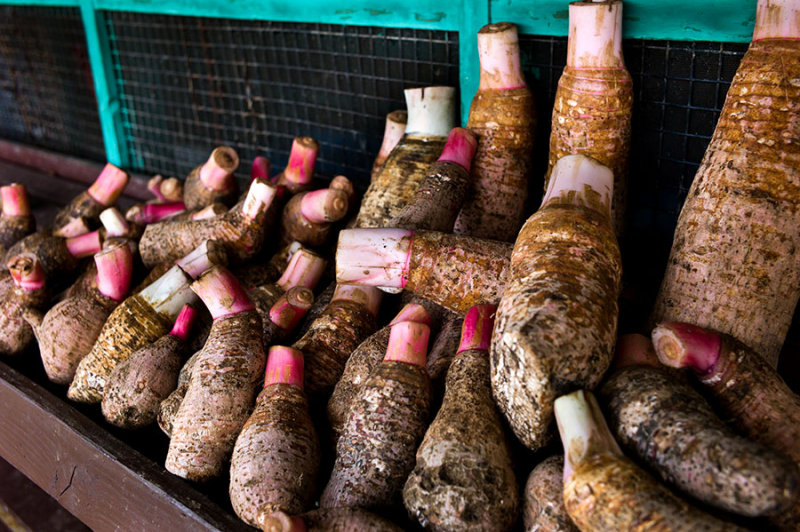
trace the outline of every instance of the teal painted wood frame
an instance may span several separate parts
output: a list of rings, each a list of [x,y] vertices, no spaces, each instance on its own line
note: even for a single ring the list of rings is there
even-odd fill
[[[121,110],[108,40],[103,22],[103,11],[125,11],[154,14],[372,26],[457,31],[459,35],[459,58],[462,119],[465,123],[471,99],[477,89],[479,72],[476,33],[485,23],[507,21],[517,23],[521,33],[544,35],[567,35],[569,0],[312,0],[300,3],[283,0],[0,0],[1,4],[80,7],[85,28],[107,157],[110,162],[124,166],[129,164],[127,147],[123,132]],[[746,42],[750,40],[754,24],[756,0],[625,0],[624,38]]]

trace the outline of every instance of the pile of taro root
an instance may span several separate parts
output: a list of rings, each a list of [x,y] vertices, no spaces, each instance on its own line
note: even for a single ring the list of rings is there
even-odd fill
[[[456,90],[449,86],[405,90],[407,110],[390,113],[370,184],[360,200],[348,178],[337,176],[320,189],[313,173],[319,148],[314,138],[296,137],[286,168],[275,174],[263,156],[252,161],[250,185],[239,191],[237,151],[222,145],[184,179],[154,177],[148,184],[156,199],[121,213],[113,206],[130,178],[126,172],[108,163],[93,185],[60,211],[51,227],[37,233],[23,185],[2,186],[1,235],[6,268],[0,277],[0,352],[17,356],[36,340],[48,378],[67,387],[68,401],[100,404],[107,423],[132,430],[156,422],[170,439],[165,469],[195,483],[228,477],[231,505],[242,521],[265,530],[395,530],[414,525],[433,530],[800,530],[800,401],[775,370],[800,291],[800,0],[759,0],[753,42],[744,56],[678,221],[669,263],[645,333],[617,336],[622,265],[617,239],[623,230],[633,87],[621,53],[622,3],[611,1],[570,3],[569,53],[553,107],[549,165],[540,208],[526,213],[532,162],[534,103],[521,72],[517,28],[510,23],[488,24],[478,34],[482,78],[465,128],[456,127]]]

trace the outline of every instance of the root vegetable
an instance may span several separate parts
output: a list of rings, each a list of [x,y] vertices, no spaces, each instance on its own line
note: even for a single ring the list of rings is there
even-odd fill
[[[427,325],[414,322],[400,322],[393,326],[385,357],[363,385],[350,411],[341,436],[338,441],[336,459],[330,479],[320,499],[320,507],[325,508],[346,506],[371,507],[388,506],[399,499],[404,482],[414,466],[414,454],[427,426],[430,404],[430,386],[425,368],[426,349],[430,330]]]
[[[621,0],[607,0],[598,2],[578,1],[569,4],[569,29],[567,63],[558,84],[553,111],[548,170],[545,179],[546,190],[551,171],[559,159],[567,155],[580,154],[592,157],[611,169],[614,175],[614,192],[611,205],[612,219],[616,233],[621,234],[624,219],[633,96],[632,79],[625,66],[622,50],[622,18],[623,4]]]
[[[479,88],[471,103],[467,125],[478,137],[478,147],[472,170],[472,191],[455,224],[455,233],[512,242],[525,219],[525,210],[532,163],[532,152],[536,119],[533,96],[526,83],[521,69],[517,27],[509,22],[485,25],[478,33],[478,50],[481,66]]]
[[[160,185],[160,189],[165,201],[183,201],[184,187],[184,183],[176,177],[170,177],[165,179],[164,179]]]
[[[293,241],[297,241],[304,245],[312,247],[324,244],[330,233],[333,223],[340,220],[348,213],[348,200],[346,191],[328,188],[310,192],[300,193],[293,196],[285,206],[281,220],[281,243],[285,245]]]
[[[464,321],[458,353],[449,370],[443,403],[416,453],[416,464],[403,489],[403,500],[408,511],[422,526],[432,530],[509,530],[516,520],[518,507],[517,485],[501,420],[491,395],[488,352],[496,308],[492,305],[481,305],[471,308]]]
[[[285,246],[272,256],[268,261],[264,263],[254,260],[244,264],[232,270],[232,271],[246,291],[261,285],[273,283],[278,280],[288,265],[295,252],[303,248],[299,242],[294,242]]]
[[[177,384],[175,388],[160,404],[158,408],[157,421],[163,432],[169,437],[171,437],[173,425],[176,416],[187,391],[189,382],[194,365],[201,352],[197,351],[184,363],[178,375]]]
[[[27,309],[42,309],[47,303],[47,290],[44,273],[35,255],[23,253],[13,258],[8,264],[12,282],[7,288],[3,297],[0,301],[0,355],[19,355],[30,345],[34,338],[33,330],[23,317]]]
[[[186,205],[181,201],[176,202],[147,203],[134,205],[126,211],[125,218],[129,221],[143,226],[169,219],[181,213],[186,212]]]
[[[444,389],[444,381],[450,366],[457,353],[461,338],[461,331],[463,320],[458,314],[452,313],[448,313],[444,319],[443,324],[430,350],[427,360],[427,370],[430,378],[437,392]],[[437,393],[436,396],[441,397],[442,393]]]
[[[571,520],[564,505],[563,486],[563,480],[564,460],[562,456],[552,456],[543,461],[533,469],[529,476],[525,487],[524,496],[523,514],[524,528],[526,532],[579,532]]]
[[[372,166],[371,175],[371,182],[378,175],[383,168],[386,160],[397,144],[399,143],[405,132],[408,116],[406,111],[400,110],[396,110],[387,114],[385,126],[384,135],[381,146]]]
[[[319,532],[342,531],[377,532],[399,532],[403,530],[389,521],[372,513],[360,508],[331,508],[327,509],[318,509],[299,516],[290,516],[282,512],[260,512],[258,522],[261,529],[266,532]]]
[[[420,303],[410,303],[405,305],[391,323],[377,331],[360,343],[348,358],[343,372],[335,386],[327,405],[327,418],[335,437],[340,436],[352,405],[360,393],[362,387],[373,371],[381,362],[386,352],[393,324],[405,321],[422,323],[431,326],[433,321],[427,310]]]
[[[738,531],[743,529],[715,518],[689,505],[624,456],[611,435],[596,401],[590,392],[581,390],[559,398],[555,401],[555,413],[565,452],[564,481],[564,502],[570,517],[581,531],[633,530],[686,531]]]
[[[715,406],[743,433],[754,440],[774,448],[791,456],[800,466],[800,396],[793,393],[776,371],[757,353],[731,336],[683,323],[661,323],[652,332],[653,341],[659,360],[670,367],[691,367],[695,375],[711,394]]]
[[[399,229],[352,229],[341,231],[336,255],[336,282],[382,287],[392,290],[405,289],[462,315],[474,305],[483,303],[496,304],[500,299],[507,278],[511,246],[505,243],[437,232]]]
[[[192,284],[192,288],[207,306],[214,320],[208,339],[194,362],[185,396],[173,421],[170,444],[165,465],[170,472],[189,480],[204,481],[218,475],[224,463],[230,457],[236,438],[249,415],[257,392],[257,386],[265,368],[265,355],[262,340],[262,323],[251,302],[231,273],[221,266],[216,266]]]
[[[341,376],[348,358],[354,349],[375,330],[377,314],[381,299],[381,292],[374,288],[349,285],[337,285],[331,301],[323,312],[310,326],[308,331],[292,347],[302,352],[305,359],[305,388],[310,396],[319,396],[327,399]]]
[[[314,300],[313,292],[309,288],[301,286],[294,286],[285,292],[276,302],[269,311],[268,315],[262,317],[263,325],[263,340],[265,351],[270,346],[283,340],[297,327],[313,304]]]
[[[549,442],[553,417],[552,402],[560,395],[579,387],[594,388],[611,363],[616,334],[621,271],[620,253],[610,220],[609,208],[614,177],[609,169],[582,155],[563,157],[554,169],[548,192],[540,209],[526,222],[514,246],[508,282],[498,309],[495,335],[492,341],[492,387],[495,398],[518,439],[533,451]]]
[[[116,367],[109,377],[101,404],[103,415],[108,422],[116,426],[127,429],[139,429],[155,421],[160,403],[175,389],[182,361],[188,349],[187,339],[197,312],[192,306],[184,305],[179,314],[171,331],[151,344],[138,350]]]
[[[49,379],[58,384],[67,385],[72,382],[76,369],[81,359],[89,353],[98,337],[107,318],[128,293],[130,286],[133,267],[132,255],[129,247],[123,243],[114,247],[97,253],[94,259],[96,266],[96,279],[93,287],[80,292],[77,296],[65,299],[54,306],[44,315],[36,309],[28,309],[25,314],[25,318],[31,326],[38,340],[40,353],[45,371]]]
[[[197,167],[187,176],[183,188],[183,201],[187,209],[192,211],[201,209],[215,202],[220,202],[230,207],[236,202],[238,195],[238,186],[233,174],[239,166],[239,156],[233,148],[226,146],[220,146],[213,150],[208,160],[202,165]]]
[[[292,195],[310,189],[314,174],[314,169],[319,149],[319,145],[317,141],[310,137],[296,137],[293,141],[287,165],[283,172],[271,179],[279,188],[283,187]],[[278,193],[283,195],[282,191]]]
[[[364,195],[356,222],[356,227],[384,227],[389,220],[395,217],[414,195],[421,180],[425,177],[428,166],[439,156],[444,145],[449,131],[455,126],[455,112],[456,106],[455,91],[454,87],[427,87],[404,90],[408,111],[408,122],[404,135],[386,161],[382,170],[373,180]]]
[[[31,212],[25,186],[20,184],[12,184],[0,187],[0,196],[2,200],[2,216],[0,216],[0,256],[5,256],[8,249],[21,239],[35,231],[36,223]]]
[[[800,246],[800,234],[797,230],[800,201],[800,101],[800,7],[795,0],[759,0],[757,9],[754,38],[732,82],[716,128],[681,211],[665,275],[653,311],[652,322],[689,322],[729,334],[749,346],[775,367],[800,294],[800,272],[796,251]]]
[[[282,346],[274,346],[270,349],[266,370],[265,386],[256,400],[255,408],[236,440],[231,461],[230,484],[229,492],[232,505],[238,516],[252,526],[258,526],[259,511],[273,512],[280,511],[296,514],[310,508],[316,489],[316,480],[320,459],[319,441],[309,414],[309,405],[303,390],[303,355],[297,350]]]
[[[223,216],[209,219],[181,221],[169,221],[147,225],[139,244],[142,260],[146,266],[151,268],[162,262],[175,260],[185,255],[204,241],[211,239],[218,240],[225,244],[231,262],[241,262],[255,255],[261,247],[268,229],[267,212],[275,197],[275,187],[267,182],[257,180],[251,184],[247,197],[240,208],[233,208]]]
[[[35,255],[43,271],[46,278],[56,281],[63,280],[63,276],[72,272],[77,268],[79,259],[93,255],[102,249],[102,236],[99,230],[66,239],[54,236],[46,232],[36,232],[20,240],[9,249],[6,256],[6,266],[9,267],[15,256],[24,253],[29,253]]]
[[[65,238],[75,237],[87,232],[91,223],[97,220],[101,212],[115,203],[128,183],[129,175],[124,171],[108,162],[103,170],[89,189],[76,197],[56,214],[53,224],[53,235]]]
[[[477,143],[473,133],[464,128],[453,128],[438,160],[427,168],[425,175],[408,204],[389,222],[388,226],[409,229],[422,229],[446,232],[450,232],[461,208],[470,186],[469,170]]]
[[[256,156],[251,165],[251,181],[259,178],[261,179],[270,180],[270,161],[267,157],[261,156]]]
[[[97,340],[88,355],[81,360],[68,393],[68,398],[80,402],[96,403],[102,400],[106,381],[115,367],[140,348],[153,342],[168,332],[183,306],[195,302],[196,297],[189,287],[192,279],[200,275],[221,259],[218,247],[208,241],[182,259],[156,281],[141,291],[129,297],[113,311],[104,325]]]
[[[637,364],[635,360],[646,355],[633,355],[634,364],[618,369],[599,390],[599,398],[606,405],[611,429],[622,446],[652,468],[664,481],[706,504],[738,514],[752,517],[777,514],[791,507],[800,495],[800,471],[790,458],[780,454],[767,447],[737,435],[720,420],[703,398],[686,383],[659,367]],[[646,348],[629,342],[617,349],[622,358],[630,357],[622,350]]]

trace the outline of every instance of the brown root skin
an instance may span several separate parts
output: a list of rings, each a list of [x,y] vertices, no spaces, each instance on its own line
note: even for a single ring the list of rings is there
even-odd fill
[[[511,245],[503,242],[479,239],[437,232],[418,231],[414,233],[409,268],[408,280],[404,288],[422,297],[430,300],[452,311],[463,315],[473,306],[484,303],[498,304],[507,282],[511,252]]]
[[[235,204],[239,196],[238,184],[235,179],[231,179],[231,186],[227,188],[219,190],[212,190],[206,187],[200,179],[199,173],[203,165],[200,165],[191,171],[184,183],[182,193],[182,198],[188,211],[196,211],[217,202],[225,205],[230,208]]]
[[[403,491],[403,500],[408,511],[424,527],[436,530],[509,530],[516,520],[519,503],[517,485],[501,420],[492,398],[489,379],[489,361],[487,351],[469,350],[457,355],[447,374],[447,386],[442,405],[416,453],[416,466],[406,481]]]
[[[655,470],[661,478],[682,491],[707,504],[738,514],[752,517],[777,514],[791,507],[800,495],[800,471],[791,460],[767,447],[737,435],[718,419],[706,401],[686,383],[675,379],[669,371],[647,366],[630,366],[617,372],[600,388],[599,397],[606,405],[609,424],[617,439],[626,449]]]
[[[272,256],[268,262],[264,263],[253,261],[248,262],[232,270],[242,287],[246,290],[250,290],[258,286],[275,283],[279,278],[288,265],[290,257],[289,250],[289,246],[285,246]]]
[[[284,247],[294,241],[298,241],[305,246],[313,247],[320,246],[325,243],[332,229],[332,222],[314,222],[305,217],[301,211],[301,202],[306,193],[300,193],[293,196],[285,206],[281,218],[280,247]]]
[[[509,280],[498,309],[491,351],[493,394],[516,436],[533,451],[549,442],[553,417],[553,402],[560,395],[579,388],[593,389],[611,364],[616,337],[621,270],[620,251],[607,217],[590,208],[559,204],[541,209],[526,222],[515,244],[511,260]]]
[[[68,392],[68,398],[78,402],[97,403],[102,400],[105,385],[114,368],[141,347],[153,342],[169,331],[174,319],[164,314],[159,314],[138,294],[129,297],[114,309],[106,321],[92,349],[80,362]]]
[[[81,233],[69,234],[61,234],[71,225],[82,219],[89,223],[98,221],[100,213],[108,207],[100,203],[94,199],[89,195],[88,191],[85,191],[77,196],[67,205],[60,210],[56,215],[53,222],[53,234],[57,236],[69,237],[76,236]]]
[[[68,298],[56,304],[43,316],[38,325],[33,325],[37,321],[35,315],[27,314],[26,318],[32,326],[38,342],[43,365],[49,379],[58,384],[67,385],[72,382],[78,364],[91,350],[101,331],[106,320],[119,302],[105,296],[95,288],[88,290],[81,295]]]
[[[427,370],[430,377],[435,386],[438,384],[443,390],[444,380],[451,363],[455,357],[457,353],[461,337],[461,329],[463,321],[462,317],[454,313],[447,313],[439,333],[434,341],[427,358]]]
[[[249,416],[257,391],[256,387],[263,375],[265,366],[265,355],[261,337],[262,325],[256,311],[245,311],[214,320],[208,340],[193,365],[186,394],[173,421],[170,444],[166,462],[167,470],[189,480],[204,481],[218,475],[233,449],[236,437]]]
[[[619,235],[622,229],[625,210],[626,184],[628,172],[628,155],[630,147],[631,119],[633,101],[632,78],[626,69],[595,69],[583,68],[577,69],[567,66],[559,80],[553,112],[548,166],[544,186],[546,192],[551,171],[558,160],[567,155],[580,154],[592,157],[611,169],[614,175],[614,192],[612,200],[612,216],[615,232]]]
[[[44,309],[48,301],[48,291],[46,287],[33,290],[25,290],[18,286],[12,284],[6,292],[0,303],[0,355],[20,355],[34,340],[33,330],[29,324],[24,318],[25,311],[30,308],[40,310]]]
[[[472,165],[472,190],[455,223],[454,233],[490,239],[513,242],[525,218],[525,208],[531,174],[533,141],[536,120],[533,96],[527,87],[508,90],[481,90],[476,93],[471,105],[467,126],[478,138],[478,146]]]
[[[425,178],[428,166],[436,161],[446,141],[446,137],[420,137],[406,134],[401,140],[387,159],[382,170],[371,183],[364,195],[356,222],[356,227],[384,227],[393,218],[398,215],[403,207],[411,201],[421,181]]]
[[[259,527],[266,532],[319,532],[342,531],[377,532],[400,532],[404,530],[382,517],[360,508],[331,508],[314,510],[297,517],[291,517],[282,512],[269,513],[264,511],[258,516]],[[300,524],[295,522],[294,519],[301,519],[304,528],[299,528]]]
[[[185,396],[193,368],[195,363],[199,357],[201,351],[197,351],[185,362],[179,372],[176,387],[158,406],[157,422],[162,431],[169,437],[171,436],[174,419]]]
[[[91,297],[92,292],[97,289],[97,268],[95,262],[93,261],[87,263],[85,269],[67,290],[64,295],[64,299],[79,297],[83,298],[87,297]]]
[[[651,530],[683,532],[712,531],[729,532],[746,530],[735,525],[721,521],[689,505],[625,457],[606,454],[597,454],[577,465],[571,477],[564,481],[564,503],[571,518],[580,530]]]
[[[564,461],[563,456],[552,456],[543,461],[533,469],[528,478],[524,493],[523,515],[524,529],[528,532],[578,532],[577,528],[572,522],[564,506],[563,489],[563,477]]]
[[[324,312],[331,300],[335,291],[336,283],[332,282],[316,297],[312,306],[307,313],[302,323],[297,329],[297,336],[302,337],[306,333],[317,318]]]
[[[258,396],[255,408],[237,438],[231,461],[229,493],[232,505],[238,516],[252,526],[258,526],[259,511],[282,511],[291,514],[301,513],[312,505],[316,489],[316,479],[319,467],[320,449],[318,438],[308,412],[309,406],[303,391],[299,387],[289,384],[276,384],[265,387]]]
[[[22,253],[33,253],[37,258],[47,279],[74,271],[79,262],[69,253],[64,238],[54,236],[48,232],[40,231],[27,236],[12,246],[6,254],[6,264],[13,257]]]
[[[127,429],[136,429],[141,428],[155,421],[161,403],[176,387],[182,360],[187,350],[186,343],[176,336],[167,333],[153,343],[138,350],[116,367],[110,376],[106,385],[102,402],[102,411],[106,420],[113,425]]]
[[[427,426],[430,404],[430,383],[424,368],[400,362],[383,361],[376,369],[363,386],[357,399],[354,403],[337,446],[337,458],[329,481],[320,499],[320,507],[325,508],[345,506],[374,507],[388,506],[399,500],[404,482],[414,466],[414,454]]]
[[[800,40],[764,40],[751,43],[733,80],[715,130],[681,211],[666,271],[652,314],[652,322],[688,322],[732,335],[760,354],[775,368],[800,295],[800,270],[795,252],[800,246],[800,234],[796,231],[800,201],[800,156],[797,117],[800,113],[800,86],[795,81],[800,75]],[[735,290],[731,288],[731,279],[736,279]]]
[[[35,218],[31,215],[26,216],[0,216],[0,253],[4,253],[12,246],[23,238],[31,234],[35,231],[36,225]]]
[[[348,357],[365,338],[375,331],[376,325],[375,317],[361,304],[347,300],[334,300],[329,303],[325,310],[311,325],[308,331],[292,346],[296,349],[302,351],[305,359],[304,376],[304,388],[310,396],[321,396],[326,400],[343,373]]]

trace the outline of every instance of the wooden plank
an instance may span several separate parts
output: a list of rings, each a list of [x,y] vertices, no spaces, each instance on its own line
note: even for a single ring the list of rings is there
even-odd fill
[[[4,363],[0,361],[0,403],[3,413],[0,417],[0,455],[58,501],[62,505],[94,530],[243,530],[252,530],[234,516],[224,511],[185,481],[168,473],[160,466],[133,450],[73,408]]]

